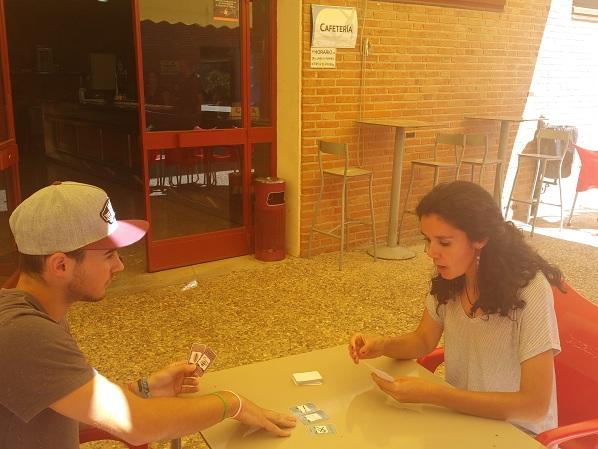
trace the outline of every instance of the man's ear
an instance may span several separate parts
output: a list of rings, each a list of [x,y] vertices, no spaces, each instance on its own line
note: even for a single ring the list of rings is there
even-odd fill
[[[45,268],[47,274],[53,277],[62,279],[69,276],[73,268],[75,261],[68,258],[65,254],[61,252],[57,252],[49,256],[46,260],[46,264]]]

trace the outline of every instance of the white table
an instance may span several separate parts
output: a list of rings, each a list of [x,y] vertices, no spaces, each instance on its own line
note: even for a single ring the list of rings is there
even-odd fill
[[[382,246],[377,246],[377,257],[384,259],[401,260],[415,257],[415,253],[407,248],[398,246],[398,231],[401,181],[402,173],[404,146],[406,129],[428,128],[438,126],[438,124],[420,121],[397,119],[382,120],[370,119],[360,119],[355,122],[361,125],[367,125],[389,127],[395,129],[394,153],[393,158],[392,180],[390,206],[389,225],[387,240],[387,244]],[[373,248],[367,252],[373,256]]]
[[[202,392],[224,389],[231,389],[252,399],[262,406],[280,411],[288,411],[289,407],[312,401],[329,415],[329,419],[321,423],[334,424],[337,434],[320,436],[312,435],[307,426],[299,422],[289,438],[280,438],[261,430],[244,436],[250,429],[235,420],[228,420],[201,433],[211,449],[364,449],[373,448],[404,449],[538,449],[544,447],[531,437],[507,422],[474,417],[454,412],[441,407],[419,404],[401,404],[381,392],[370,378],[369,371],[363,364],[355,365],[349,358],[346,344],[336,347],[272,360],[206,374],[202,380]],[[413,375],[439,382],[444,382],[413,361],[398,361],[386,358],[371,360],[372,364],[394,375]],[[296,386],[291,379],[291,373],[318,370],[325,379],[321,386]]]
[[[497,155],[497,159],[501,161],[501,164],[497,165],[497,173],[495,179],[494,192],[494,196],[502,212],[502,202],[503,180],[504,173],[506,173],[508,162],[505,158],[509,132],[511,123],[519,123],[527,121],[535,121],[543,119],[541,118],[525,118],[513,116],[489,115],[465,115],[466,120],[467,119],[493,121],[500,121],[500,133],[498,150]]]

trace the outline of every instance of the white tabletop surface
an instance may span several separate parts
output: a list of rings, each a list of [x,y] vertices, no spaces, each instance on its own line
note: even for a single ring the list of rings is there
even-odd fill
[[[323,424],[334,424],[337,434],[317,436],[310,433],[308,426],[299,421],[290,438],[276,437],[261,430],[247,435],[249,428],[234,420],[228,420],[201,433],[212,449],[286,448],[293,449],[361,449],[372,448],[415,449],[537,449],[542,447],[538,442],[512,425],[505,422],[468,416],[435,406],[419,404],[401,404],[381,392],[372,381],[368,369],[364,364],[354,365],[347,354],[347,345],[272,360],[206,374],[202,381],[202,393],[219,389],[230,389],[250,398],[262,406],[280,411],[287,411],[294,405],[313,402],[330,416]],[[412,361],[397,361],[386,358],[371,360],[372,364],[394,375],[415,375],[438,382],[443,381]],[[323,384],[318,386],[296,386],[291,379],[292,373],[318,370],[323,376]]]

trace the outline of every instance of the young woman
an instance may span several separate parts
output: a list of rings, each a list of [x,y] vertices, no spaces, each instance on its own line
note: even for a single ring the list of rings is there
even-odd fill
[[[426,243],[425,250],[437,268],[420,324],[414,332],[399,337],[385,337],[356,334],[350,339],[349,352],[354,362],[383,355],[398,359],[420,358],[433,350],[444,334],[446,381],[454,387],[435,384],[413,377],[398,377],[391,383],[372,374],[374,380],[382,390],[401,402],[429,403],[443,406],[465,413],[490,418],[508,420],[532,433],[538,433],[557,426],[556,400],[553,357],[561,351],[550,284],[560,286],[561,274],[559,269],[549,264],[525,243],[522,233],[510,222],[505,222],[497,205],[489,193],[477,184],[461,181],[438,185],[422,199],[416,210]]]

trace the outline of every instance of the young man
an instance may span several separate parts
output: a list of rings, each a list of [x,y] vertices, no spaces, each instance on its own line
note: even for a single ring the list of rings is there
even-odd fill
[[[261,427],[277,435],[287,436],[296,419],[260,407],[231,391],[222,391],[190,398],[177,398],[178,393],[198,392],[199,379],[193,375],[195,364],[178,363],[125,386],[113,383],[92,368],[69,333],[65,314],[75,301],[97,302],[102,299],[114,275],[124,269],[116,249],[135,243],[145,235],[149,224],[143,220],[117,221],[106,192],[94,186],[64,181],[41,189],[18,206],[10,217],[10,224],[20,255],[20,277],[15,289],[0,290],[0,447],[14,449],[77,449],[79,423],[96,426],[132,444],[171,439],[199,431],[230,417],[252,426]]]

